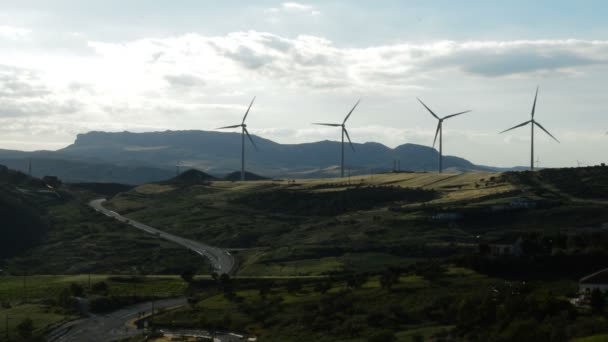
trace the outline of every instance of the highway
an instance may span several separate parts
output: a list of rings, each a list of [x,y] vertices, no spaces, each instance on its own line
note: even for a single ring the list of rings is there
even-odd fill
[[[105,315],[92,315],[91,317],[67,323],[52,331],[47,337],[47,341],[52,342],[84,341],[97,342],[104,342],[122,339],[140,334],[143,332],[127,324],[130,320],[137,319],[140,314],[147,315],[151,313],[152,307],[152,302],[146,302],[124,308]],[[186,298],[169,299],[159,300],[154,302],[154,309],[167,309],[182,306],[187,304]]]
[[[211,246],[192,240],[173,235],[125,217],[113,211],[104,208],[103,204],[107,199],[97,199],[89,202],[90,206],[97,211],[124,223],[128,224],[136,228],[148,233],[180,245],[191,250],[208,259],[217,272],[221,274],[225,273],[229,274],[235,268],[235,261],[233,256],[227,251],[220,248]]]

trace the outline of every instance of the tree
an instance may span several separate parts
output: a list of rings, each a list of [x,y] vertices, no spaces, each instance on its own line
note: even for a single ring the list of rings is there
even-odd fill
[[[590,305],[594,313],[601,313],[604,311],[605,303],[605,299],[604,295],[601,290],[600,290],[596,288],[592,290],[590,300]]]
[[[34,329],[34,325],[33,321],[29,318],[25,318],[16,327],[18,335],[24,340],[27,340],[31,338],[33,334]]]
[[[109,291],[109,288],[106,282],[102,281],[92,284],[91,291],[94,293],[103,295],[107,295]]]
[[[192,269],[188,269],[183,271],[182,272],[180,275],[183,280],[188,283],[191,283],[193,280],[195,275],[195,271]]]
[[[300,291],[302,287],[302,285],[299,280],[295,279],[291,279],[287,282],[286,287],[288,292],[290,293],[294,293]]]
[[[69,290],[72,296],[77,297],[82,297],[84,294],[84,288],[79,284],[75,283],[71,283],[70,286]]]
[[[389,269],[381,275],[380,280],[381,287],[390,291],[392,290],[392,286],[399,281],[399,273],[394,270]]]
[[[396,340],[396,338],[393,332],[391,331],[379,331],[381,332],[377,332],[370,336],[367,340],[369,342],[392,342]]]
[[[261,298],[266,298],[267,296],[270,292],[272,288],[272,283],[263,281],[259,286],[259,294]]]

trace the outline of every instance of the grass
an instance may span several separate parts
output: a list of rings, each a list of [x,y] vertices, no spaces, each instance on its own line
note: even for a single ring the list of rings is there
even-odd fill
[[[556,232],[576,226],[599,224],[608,220],[604,205],[572,202],[569,197],[559,198],[556,206],[508,213],[497,219],[487,213],[494,204],[508,204],[515,198],[543,199],[536,192],[538,186],[529,186],[502,173],[479,172],[466,174],[402,173],[351,177],[350,181],[337,179],[297,180],[293,183],[282,181],[229,182],[217,181],[205,186],[169,188],[159,185],[146,185],[114,197],[108,204],[113,210],[161,229],[186,237],[224,247],[246,249],[239,252],[239,268],[237,274],[250,276],[291,275],[318,275],[352,270],[363,271],[374,271],[390,266],[406,266],[423,258],[443,257],[476,250],[480,237],[486,240],[497,239],[506,234],[520,234],[534,232]],[[288,192],[297,198],[298,193],[329,193],[368,186],[394,186],[432,190],[439,192],[438,198],[426,203],[398,201],[377,205],[366,210],[348,211],[338,215],[322,216],[317,209],[307,212],[308,205],[300,200],[297,210],[270,210],[262,204],[249,205],[245,199],[258,198],[252,194]],[[456,222],[432,221],[433,215],[443,212],[461,212],[466,218]],[[290,201],[280,201],[272,205],[290,206]],[[585,220],[577,219],[584,210]]]
[[[19,340],[17,333],[16,326],[24,320],[28,318],[34,322],[34,336],[40,336],[50,329],[65,321],[66,321],[76,318],[73,316],[66,315],[50,306],[41,304],[19,304],[8,309],[4,308],[0,308],[0,316],[2,319],[2,324],[0,330],[0,341],[6,341],[6,326],[5,328],[6,316],[8,319],[9,338],[14,341]]]
[[[403,274],[390,292],[380,286],[379,276],[370,277],[360,288],[349,289],[345,282],[337,280],[332,281],[326,295],[315,290],[315,283],[327,281],[323,279],[310,279],[302,284],[301,289],[295,292],[288,292],[286,282],[275,280],[266,300],[273,303],[263,307],[258,305],[262,299],[257,289],[239,285],[236,294],[238,301],[229,300],[223,294],[207,290],[201,295],[205,298],[195,305],[159,315],[154,321],[161,326],[185,326],[203,328],[223,328],[258,336],[260,341],[297,341],[304,340],[327,341],[366,341],[368,336],[379,330],[388,329],[394,331],[398,341],[411,341],[412,336],[421,335],[427,340],[432,336],[443,331],[449,331],[453,326],[434,322],[429,319],[426,312],[434,312],[437,303],[460,298],[491,287],[499,280],[489,278],[467,269],[450,267],[439,279],[431,281],[415,274]],[[334,328],[328,331],[316,326],[315,315],[328,315],[323,307],[336,312],[324,318]],[[348,325],[354,319],[359,327],[355,336],[345,336],[346,332],[339,330]],[[372,317],[383,317],[385,326],[377,326]],[[392,316],[397,314],[404,323],[394,323],[398,316]],[[353,308],[342,312],[344,306],[349,307]],[[344,298],[344,303],[338,298]]]
[[[0,300],[5,302],[16,303],[22,302],[24,299],[28,302],[37,302],[56,299],[60,292],[74,283],[78,284],[87,289],[89,282],[89,275],[35,275],[26,277],[6,276],[0,276]],[[90,277],[92,284],[103,281],[107,283],[109,288],[109,294],[118,296],[136,293],[141,296],[173,297],[183,295],[187,284],[178,276],[149,276],[141,277],[141,281],[136,283],[129,282],[127,276],[101,275],[92,274]]]
[[[208,271],[210,267],[204,258],[179,246],[142,232],[98,213],[77,200],[68,200],[48,207],[49,214],[52,218],[52,224],[44,243],[35,247],[20,255],[4,261],[4,269],[10,273],[19,274],[26,272],[30,274],[44,274],[113,273],[130,274],[134,272],[161,274],[180,274],[184,269],[184,264],[201,271]]]
[[[422,337],[424,341],[430,340],[432,336],[442,332],[446,332],[452,329],[455,326],[447,325],[430,325],[426,326],[422,325],[423,326],[415,326],[410,329],[398,332],[396,335],[396,340],[400,342],[409,342],[414,341],[414,337]]]
[[[586,337],[573,339],[571,342],[608,342],[608,334],[603,334],[601,335],[597,335]]]

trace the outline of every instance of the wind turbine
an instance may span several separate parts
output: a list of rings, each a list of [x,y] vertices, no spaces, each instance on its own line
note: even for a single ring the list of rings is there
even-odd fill
[[[335,127],[341,127],[341,177],[344,178],[344,137],[346,134],[349,144],[353,151],[355,150],[345,125],[347,121],[353,112],[360,102],[359,99],[354,106],[345,118],[342,124],[322,123],[314,123],[312,124],[319,125]]]
[[[244,116],[241,124],[234,125],[217,128],[218,129],[227,129],[241,127],[242,142],[241,169],[241,181],[245,181],[245,135],[246,135],[255,149],[257,150],[257,146],[256,146],[247,129],[247,124],[246,126],[245,121],[248,115],[254,101],[255,101],[256,97],[254,97],[251,102]]]
[[[556,138],[539,123],[534,119],[539,87],[537,87],[533,105],[531,113],[531,120],[525,122],[520,124],[499,133],[501,134],[526,125],[531,124],[531,165],[530,170],[533,171],[534,169],[534,127],[537,126],[541,129],[557,142],[560,143]]]
[[[441,118],[434,113],[427,105],[418,98],[417,98],[420,103],[429,111],[431,115],[435,117],[438,121],[436,132],[433,144],[433,149],[437,140],[437,136],[439,135],[439,173],[443,173],[443,160],[442,149],[443,121],[456,116],[471,112],[471,110],[469,110],[449,115],[445,116]]]

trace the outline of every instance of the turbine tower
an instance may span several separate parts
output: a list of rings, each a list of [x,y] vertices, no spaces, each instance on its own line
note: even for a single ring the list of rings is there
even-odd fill
[[[539,123],[535,119],[535,113],[539,87],[537,87],[533,105],[531,113],[531,120],[525,122],[508,129],[504,131],[500,132],[500,134],[510,131],[517,128],[525,126],[529,124],[531,125],[531,165],[530,170],[534,172],[534,129],[536,125],[541,129],[557,142],[560,142],[548,131]]]
[[[343,123],[339,124],[325,123],[314,123],[315,125],[319,125],[335,127],[341,127],[341,177],[344,178],[344,136],[346,136],[348,140],[349,144],[353,151],[355,151],[354,147],[351,140],[345,125],[347,121],[353,112],[360,102],[359,99],[354,106],[344,119]]]
[[[437,136],[439,135],[439,173],[443,173],[443,150],[442,152],[443,144],[442,140],[443,130],[443,121],[456,116],[471,112],[471,110],[469,110],[449,115],[445,116],[441,118],[434,113],[427,105],[418,98],[417,98],[420,103],[428,110],[430,114],[438,120],[438,123],[434,140],[433,145],[433,149],[435,145],[437,140]]]
[[[241,181],[245,181],[245,135],[246,135],[255,149],[257,150],[257,146],[256,146],[247,129],[247,125],[245,123],[246,119],[253,104],[256,98],[254,97],[251,102],[244,116],[241,124],[234,125],[217,128],[218,129],[227,129],[241,127],[242,142],[241,167]]]

